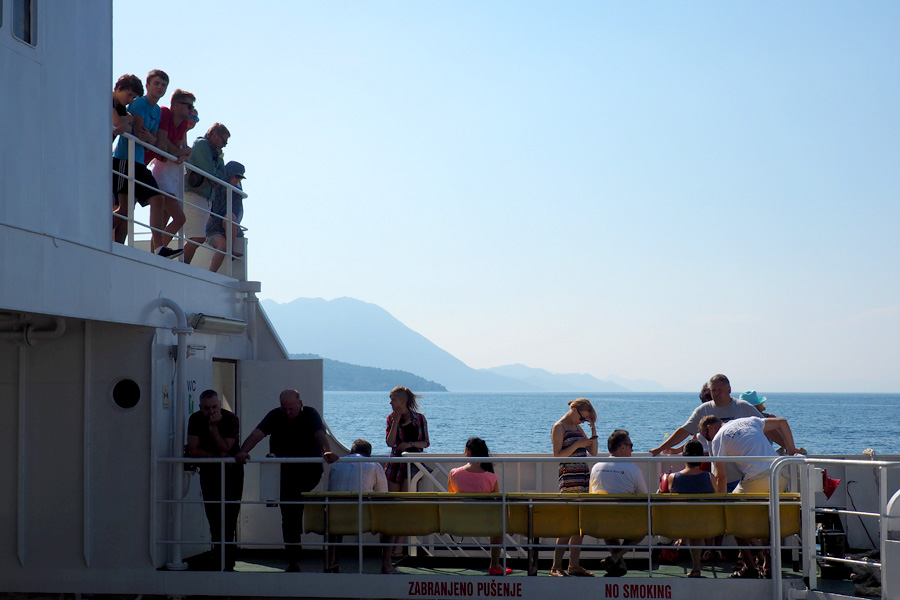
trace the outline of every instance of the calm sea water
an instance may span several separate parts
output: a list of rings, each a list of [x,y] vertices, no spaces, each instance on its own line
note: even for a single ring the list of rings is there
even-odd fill
[[[597,430],[602,442],[616,428],[629,430],[636,452],[644,452],[657,445],[684,423],[699,401],[696,393],[468,393],[434,392],[423,395],[420,406],[428,421],[431,446],[427,451],[438,453],[462,453],[467,438],[478,435],[486,440],[492,453],[550,453],[550,428],[567,410],[567,402],[578,397],[590,398],[598,414]],[[811,454],[858,454],[871,447],[879,454],[900,454],[900,394],[767,394],[767,411],[789,420],[797,445],[805,447]],[[390,411],[388,394],[384,392],[325,392],[324,418],[338,439],[349,447],[353,440],[362,437],[372,442],[373,454],[388,454],[389,448],[384,445],[386,418]]]

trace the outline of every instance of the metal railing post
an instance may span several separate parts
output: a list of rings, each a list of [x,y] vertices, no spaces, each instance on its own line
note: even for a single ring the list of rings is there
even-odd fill
[[[136,175],[135,168],[135,159],[134,161],[136,147],[134,138],[128,138],[128,159],[127,164],[128,168],[127,189],[127,204],[128,208],[127,229],[127,244],[134,248],[134,220],[135,216],[134,212],[135,202],[135,179]]]
[[[233,233],[232,212],[233,208],[232,191],[230,187],[226,189],[226,208],[222,222],[224,226],[226,238],[226,253],[225,260],[227,263],[226,274],[232,277],[233,269]]]

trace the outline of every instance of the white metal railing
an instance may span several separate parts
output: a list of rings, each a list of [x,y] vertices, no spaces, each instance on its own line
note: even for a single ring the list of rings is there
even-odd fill
[[[518,457],[500,456],[487,459],[498,467],[498,479],[501,491],[499,500],[488,500],[501,505],[503,541],[499,544],[505,565],[510,549],[538,552],[555,549],[555,544],[541,544],[539,539],[516,540],[508,530],[507,513],[509,487],[507,465],[517,467],[522,463],[540,464],[544,463],[601,462],[646,463],[672,463],[673,456],[616,458],[607,456],[593,457],[565,457],[539,456]],[[441,481],[434,478],[425,465],[438,465],[442,463],[465,463],[470,459],[460,456],[438,456],[416,453],[397,457],[344,457],[339,460],[347,462],[405,463],[419,466],[419,472],[411,482],[411,491],[416,491],[416,482],[427,479],[439,490],[445,489]],[[668,546],[659,542],[659,536],[652,533],[650,521],[651,508],[656,505],[652,496],[657,488],[654,471],[648,467],[646,471],[647,483],[647,514],[648,524],[646,542],[629,547],[630,551],[639,550],[647,553],[647,577],[654,577],[653,550]],[[770,550],[772,554],[773,579],[781,586],[781,559],[780,518],[772,518],[780,513],[781,500],[774,485],[768,502],[771,528]],[[770,475],[775,479],[783,468],[798,463],[802,466],[808,459],[802,457],[688,457],[701,459],[705,462],[741,462],[749,460],[756,462],[770,461],[773,465]],[[359,571],[362,572],[363,547],[385,547],[387,543],[363,540],[362,497],[363,492],[359,490],[357,500],[359,510],[357,542],[331,542],[323,535],[323,545],[357,546]],[[156,462],[169,464],[171,468],[182,469],[183,464],[219,464],[221,469],[234,459],[177,458],[158,458]],[[252,460],[248,465],[275,464],[322,463],[320,458],[265,458]],[[152,544],[185,546],[210,543],[203,539],[184,539],[184,534],[178,539],[157,539],[154,529]],[[220,503],[220,526],[224,535],[225,504],[234,503],[225,500],[225,482],[220,477]],[[280,548],[284,542],[279,539],[265,542],[231,542],[247,547]],[[452,545],[464,550],[469,548],[486,550],[497,545],[478,543],[465,543],[454,541]],[[173,503],[203,504],[207,501],[166,498],[157,500],[157,504],[168,505]],[[563,505],[580,502],[576,497],[570,500],[563,494],[546,504]],[[266,505],[268,498],[257,500],[241,500],[240,505]],[[608,546],[582,543],[579,547],[583,550],[599,550]],[[309,499],[287,503],[306,504],[326,504],[324,500]],[[220,564],[224,565],[226,543],[220,534],[221,544]],[[403,499],[411,505],[434,502]],[[743,549],[751,546],[724,546],[720,549]],[[407,541],[407,546],[424,545],[417,541]],[[688,498],[675,504],[693,504]],[[804,548],[815,540],[804,539]],[[454,503],[452,499],[442,499],[441,503]],[[358,472],[361,489],[362,468]],[[690,549],[696,546],[683,545],[682,549]],[[809,494],[809,490],[802,490],[802,494]],[[801,484],[808,478],[800,477]],[[710,505],[723,504],[712,501]]]
[[[796,457],[780,457],[773,462],[770,472],[770,485],[776,481],[782,469],[793,464],[800,464],[803,468],[802,486],[805,492],[801,495],[801,519],[805,528],[802,536],[803,572],[810,590],[818,589],[817,561],[863,566],[877,569],[882,573],[881,598],[888,599],[884,576],[884,558],[887,554],[888,530],[889,519],[894,518],[886,513],[889,498],[888,473],[890,469],[900,469],[900,462],[888,461]],[[816,550],[815,527],[815,515],[825,513],[848,515],[877,519],[879,523],[879,554],[882,562],[857,560],[827,556],[824,546],[819,554]],[[876,469],[879,493],[877,513],[873,512],[832,508],[817,508],[814,503],[814,492],[822,486],[821,471],[816,467],[829,466],[862,466]],[[772,552],[773,593],[780,591],[782,586],[781,559],[780,553]],[[770,491],[770,522],[772,539],[776,539],[780,532],[780,520],[771,518],[778,505],[777,493]]]
[[[127,220],[126,244],[133,247],[135,243],[135,225],[139,225],[147,231],[168,234],[163,230],[152,226],[148,223],[137,221],[135,213],[135,185],[139,185],[182,203],[183,206],[184,172],[180,172],[180,182],[181,196],[177,197],[158,188],[154,188],[136,180],[134,162],[136,143],[170,161],[177,162],[178,158],[128,133],[121,134],[128,142],[127,174],[113,170],[114,174],[127,178],[128,217],[113,213],[113,218]],[[245,236],[242,256],[235,256],[234,251],[234,236],[233,231],[236,226],[242,231],[248,230],[232,219],[233,211],[233,195],[236,194],[242,198],[246,198],[247,194],[229,183],[206,172],[186,161],[181,164],[188,170],[197,173],[217,185],[224,186],[226,191],[226,214],[221,216],[226,240],[226,248],[224,252],[204,242],[200,243],[190,242],[218,254],[224,255],[226,275],[233,276],[233,261],[243,261],[244,266],[242,280],[247,280],[247,245]],[[178,241],[178,247],[183,249],[185,242],[183,227],[175,237]],[[196,207],[208,215],[213,215],[210,204],[210,208]]]

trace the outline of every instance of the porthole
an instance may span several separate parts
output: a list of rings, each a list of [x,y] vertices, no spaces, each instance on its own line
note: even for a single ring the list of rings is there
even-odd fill
[[[117,407],[123,410],[132,410],[138,403],[141,396],[141,391],[139,386],[133,379],[121,379],[114,384],[111,391],[111,400]]]

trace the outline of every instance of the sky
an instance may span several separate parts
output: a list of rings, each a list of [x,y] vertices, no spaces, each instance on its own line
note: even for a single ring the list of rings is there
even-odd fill
[[[555,372],[651,379],[673,390],[694,390],[713,373],[728,373],[734,389],[767,392],[900,392],[900,68],[900,2],[531,2],[245,2],[156,0],[154,8],[167,24],[134,44],[134,25],[148,18],[142,4],[114,0],[113,82],[119,75],[162,68],[171,76],[170,92],[179,87],[196,93],[200,133],[219,120],[232,134],[224,157],[246,165],[249,278],[263,282],[260,297],[286,303],[298,297],[351,297],[375,304],[475,369],[518,363]]]

